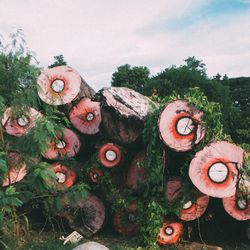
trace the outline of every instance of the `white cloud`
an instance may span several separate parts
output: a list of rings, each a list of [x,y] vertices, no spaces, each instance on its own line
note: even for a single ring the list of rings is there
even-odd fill
[[[206,62],[211,75],[217,72],[227,73],[231,75],[250,75],[250,70],[246,65],[250,63],[247,51],[250,43],[248,34],[249,26],[249,19],[246,14],[235,18],[230,22],[219,27],[219,23],[207,21],[195,24],[186,30],[168,31],[166,26],[165,32],[139,32],[160,22],[167,23],[173,20],[181,18],[187,14],[193,12],[208,1],[202,0],[167,0],[131,0],[123,1],[109,0],[105,1],[99,0],[30,0],[22,1],[14,0],[10,1],[0,0],[0,32],[9,32],[12,26],[22,28],[26,35],[29,47],[38,54],[38,60],[45,66],[51,63],[54,55],[63,54],[67,62],[73,67],[96,89],[109,85],[111,77],[117,66],[127,63],[134,65],[148,66],[153,74],[172,64],[180,64],[184,58],[194,55]]]

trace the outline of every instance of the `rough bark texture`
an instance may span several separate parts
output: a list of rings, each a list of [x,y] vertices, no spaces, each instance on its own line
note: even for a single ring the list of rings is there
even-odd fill
[[[75,70],[68,66],[59,66],[44,70],[40,75],[37,80],[38,94],[41,99],[45,102],[51,105],[62,105],[70,103],[73,101],[77,101],[83,97],[87,97],[92,98],[95,92],[80,76]]]
[[[213,197],[222,198],[229,197],[235,194],[236,190],[236,186],[238,181],[238,171],[242,168],[243,164],[243,149],[237,146],[226,141],[216,141],[204,147],[201,151],[197,152],[195,156],[192,160],[190,164],[189,171],[189,175],[191,180],[196,187],[203,193]]]
[[[6,133],[15,136],[19,137],[25,135],[29,130],[35,126],[35,123],[38,118],[42,116],[42,114],[35,109],[33,108],[28,109],[26,113],[19,117],[12,117],[12,108],[7,108],[4,113],[1,120],[2,124],[2,125],[5,129]]]
[[[70,227],[75,230],[81,234],[85,237],[89,237],[98,232],[102,228],[105,218],[105,208],[103,204],[100,199],[93,195],[89,195],[86,199],[75,202],[64,201],[65,208],[59,215],[67,219]]]
[[[167,181],[165,189],[165,196],[166,198],[169,202],[173,202],[177,200],[181,197],[182,193],[182,182],[181,178],[177,177],[172,177]]]
[[[205,128],[202,124],[202,120],[203,112],[197,109],[193,106],[188,104],[186,100],[176,100],[167,104],[161,113],[158,120],[158,124],[160,136],[162,140],[168,147],[177,152],[184,152],[190,150],[204,138],[205,134]]]

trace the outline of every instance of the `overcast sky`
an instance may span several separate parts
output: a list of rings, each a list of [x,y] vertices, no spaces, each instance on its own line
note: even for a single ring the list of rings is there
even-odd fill
[[[217,73],[226,74],[230,77],[241,76],[250,76],[250,0],[122,0],[0,0],[0,35],[5,36],[17,28],[23,29],[29,48],[37,53],[37,58],[40,62],[40,66],[46,67],[53,62],[53,56],[63,54],[67,63],[78,71],[89,84],[97,90],[110,84],[112,74],[118,66],[127,63],[133,66],[147,66],[153,75],[170,66],[184,64],[183,60],[190,56],[194,56],[204,62],[208,68],[207,72],[210,77]]]

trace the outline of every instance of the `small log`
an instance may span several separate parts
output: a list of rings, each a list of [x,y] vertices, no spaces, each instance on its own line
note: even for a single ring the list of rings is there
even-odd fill
[[[57,178],[55,188],[58,190],[63,190],[70,187],[75,183],[76,179],[76,173],[68,167],[64,165],[59,162],[57,162],[51,165],[51,166]]]
[[[169,202],[173,202],[179,199],[182,195],[182,186],[183,186],[181,178],[177,177],[172,177],[167,181],[165,191],[165,196],[166,198]]]
[[[89,179],[91,183],[96,184],[100,181],[100,178],[104,175],[102,170],[99,168],[92,168],[94,169],[90,169],[88,172],[88,174],[87,174]]]
[[[68,66],[58,66],[56,67],[47,69],[42,71],[42,72],[38,78],[37,81],[38,94],[42,101],[48,104],[53,105],[62,105],[70,103],[83,97],[87,97],[92,98],[95,92],[80,76],[75,70]]]
[[[179,241],[181,236],[183,232],[183,227],[181,223],[180,222],[172,221],[165,221],[163,224],[162,228],[161,228],[157,239],[157,243],[160,245],[170,245],[175,244]]]
[[[13,113],[13,111],[11,107],[10,107],[5,110],[1,121],[2,123],[3,128],[4,127],[7,134],[19,137],[22,136],[27,133],[30,129],[34,127],[37,119],[43,115],[40,112],[33,108],[29,108],[25,113],[26,114],[21,115],[18,117],[13,117],[12,111]]]
[[[27,173],[27,169],[26,164],[22,159],[22,157],[20,153],[16,152],[10,152],[8,156],[9,171],[7,175],[4,179],[2,185],[3,186],[7,186],[11,185],[20,181],[25,177]]]
[[[98,232],[102,228],[105,218],[105,208],[101,200],[93,195],[89,195],[88,197],[74,202],[66,200],[67,199],[63,198],[64,210],[59,213],[59,215],[67,219],[70,227],[74,230],[78,232],[85,237],[89,237]]]
[[[81,144],[79,139],[75,133],[71,130],[67,128],[66,128],[62,131],[57,133],[57,134],[55,138],[50,138],[48,141],[48,149],[44,152],[42,152],[43,157],[53,160],[56,159],[62,159],[70,157],[73,157],[79,152]]]
[[[98,102],[91,101],[91,99],[89,98],[82,98],[76,105],[72,107],[69,113],[69,118],[74,127],[80,131],[81,133],[91,135],[95,134],[99,132],[99,128],[101,121],[100,103]]]
[[[136,222],[136,215],[137,207],[136,203],[131,203],[126,210],[124,209],[119,210],[121,211],[116,212],[114,216],[113,217],[113,221],[114,229],[119,233],[123,235],[129,236],[133,236],[137,234],[139,230],[139,227],[137,223]]]
[[[135,155],[129,167],[126,180],[126,186],[132,189],[136,190],[140,184],[144,181],[146,176],[145,170],[146,169],[141,166],[139,166],[140,164],[141,163],[146,160],[146,151],[144,150]]]
[[[201,151],[197,152],[195,156],[192,160],[190,164],[189,171],[189,175],[191,180],[196,187],[203,193],[210,196],[220,198],[224,198],[229,197],[235,194],[236,190],[236,186],[238,181],[238,171],[242,168],[243,164],[243,149],[237,146],[226,141],[216,141],[211,143],[204,147]]]
[[[119,165],[121,162],[123,158],[123,153],[121,147],[120,148],[117,144],[111,143],[107,143],[105,144],[104,144],[99,148],[98,157],[102,165],[107,168],[113,168]]]
[[[233,196],[225,198],[222,199],[224,208],[227,213],[231,216],[237,220],[242,221],[246,220],[250,220],[250,204],[249,199],[245,196],[237,197],[237,195],[233,195]]]
[[[191,150],[197,144],[204,138],[205,134],[205,128],[202,123],[203,112],[197,109],[191,105],[185,100],[180,99],[171,102],[167,104],[161,113],[158,120],[158,125],[159,129],[160,137],[164,144],[173,150],[177,152],[183,152]]]
[[[189,201],[185,203],[180,211],[179,216],[180,219],[186,221],[190,221],[195,220],[202,216],[205,212],[208,206],[209,200],[209,196],[200,193],[196,195],[198,196],[195,202],[193,202]]]
[[[143,123],[145,122],[147,115],[153,111],[155,104],[148,98],[131,89],[123,87],[111,87],[109,88],[104,88],[96,94],[96,99],[101,102],[101,111],[104,128],[111,139],[119,143],[129,144],[137,140],[141,133],[143,128]]]
[[[205,244],[203,244],[196,242],[190,242],[185,240],[181,240],[181,242],[179,242],[176,246],[177,249],[182,250],[205,250],[203,249],[210,250],[223,250],[222,248],[218,246],[214,246]]]

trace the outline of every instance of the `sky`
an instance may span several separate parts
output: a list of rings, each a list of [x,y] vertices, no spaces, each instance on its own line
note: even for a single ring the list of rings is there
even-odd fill
[[[23,30],[28,47],[36,53],[36,57],[41,67],[46,67],[54,62],[53,57],[62,53],[66,62],[80,73],[85,80],[96,90],[106,86],[110,86],[112,75],[120,65],[127,64],[134,66],[147,66],[153,76],[172,65],[183,65],[186,58],[194,56],[206,64],[208,76],[212,77],[218,73],[231,77],[250,76],[250,0],[125,0],[21,0],[0,0],[0,38],[7,40],[6,36],[18,28]]]

